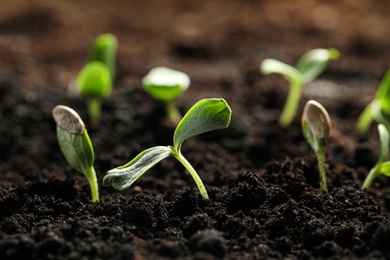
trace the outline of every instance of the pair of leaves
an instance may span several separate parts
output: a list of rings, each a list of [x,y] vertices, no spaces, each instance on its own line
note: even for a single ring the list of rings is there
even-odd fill
[[[263,74],[267,74],[276,73],[286,77],[290,81],[294,82],[294,84],[304,84],[310,82],[316,78],[327,68],[328,62],[332,60],[336,60],[339,56],[339,51],[333,48],[327,49],[315,49],[307,52],[301,56],[294,67],[292,66],[274,59],[265,59],[262,63],[260,69]]]
[[[88,63],[81,70],[77,78],[77,86],[81,94],[90,97],[101,98],[109,96],[112,91],[112,86],[115,74],[115,63],[117,47],[117,40],[115,36],[111,34],[102,34],[96,38]]]
[[[61,150],[68,163],[79,172],[85,175],[89,182],[91,189],[91,193],[92,201],[95,202],[99,200],[99,193],[94,165],[94,152],[92,144],[83,122],[78,114],[72,109],[62,105],[58,105],[53,110],[53,116],[57,125],[57,139]]]
[[[190,165],[186,165],[182,162],[187,160],[181,156],[181,147],[184,141],[189,138],[207,132],[225,128],[229,125],[231,118],[231,110],[224,99],[210,98],[212,99],[204,99],[196,103],[186,114],[179,123],[174,133],[173,142],[173,146],[157,146],[143,151],[127,164],[109,171],[103,180],[103,185],[108,186],[112,185],[115,189],[122,190],[129,187],[131,185],[148,170],[160,161],[170,156],[177,158],[190,172],[198,186],[198,188],[202,186],[201,180],[197,181],[199,177]]]
[[[94,152],[93,147],[84,123],[80,117],[74,110],[62,105],[58,105],[53,110],[53,118],[55,119],[57,126],[57,137],[59,144],[61,150],[68,163],[78,171],[84,174],[86,169],[93,166],[94,160]]]
[[[317,78],[326,68],[329,61],[337,59],[339,56],[339,51],[333,48],[327,49],[315,49],[303,54],[294,67],[274,59],[265,59],[260,66],[260,71],[264,74],[268,74],[275,73],[284,76],[290,83],[290,88],[287,100],[286,102],[279,120],[280,124],[284,127],[290,125],[296,113],[300,99],[303,85]]]

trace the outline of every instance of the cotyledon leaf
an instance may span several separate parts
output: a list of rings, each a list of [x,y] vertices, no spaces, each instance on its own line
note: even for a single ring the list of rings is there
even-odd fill
[[[171,148],[166,146],[157,146],[149,149],[145,150],[139,154],[132,160],[128,163],[124,165],[111,170],[107,172],[107,175],[103,179],[103,186],[113,186],[115,189],[120,190],[126,189],[130,186],[149,169],[162,160],[168,157],[172,154]]]
[[[198,135],[207,132],[211,131],[225,128],[229,126],[231,118],[231,109],[225,100],[221,98],[210,98],[208,99],[203,99],[195,104],[185,115],[179,123],[175,131],[173,139],[173,143],[175,148],[179,151],[183,142],[190,137]]]

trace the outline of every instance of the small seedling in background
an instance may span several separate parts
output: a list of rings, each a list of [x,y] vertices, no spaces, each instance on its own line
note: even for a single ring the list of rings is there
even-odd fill
[[[326,175],[325,168],[325,148],[327,144],[330,132],[331,126],[330,118],[326,110],[321,104],[313,100],[309,100],[305,105],[303,114],[302,119],[302,126],[303,134],[306,139],[312,148],[315,152],[317,158],[320,180],[320,189],[323,191],[327,191]]]
[[[167,116],[169,119],[176,123],[180,122],[181,115],[177,108],[175,104],[175,100],[185,92],[190,83],[190,79],[188,75],[182,72],[168,68],[164,67],[157,67],[149,71],[149,73],[142,79],[143,87],[151,97],[157,100],[164,102]]]
[[[181,147],[184,141],[189,138],[203,133],[228,127],[231,117],[231,110],[224,99],[210,98],[212,99],[204,99],[196,103],[185,115],[179,123],[175,130],[173,138],[173,146],[156,146],[143,151],[127,164],[108,171],[103,180],[103,185],[108,186],[112,185],[115,189],[122,190],[130,186],[149,169],[162,160],[170,156],[175,158],[188,170],[195,182],[203,198],[208,199],[208,195],[204,185],[198,174],[181,152]]]
[[[99,61],[105,64],[110,72],[111,77],[111,81],[114,82],[115,78],[116,63],[117,43],[117,39],[115,35],[111,34],[101,34],[103,35],[99,35],[96,39],[90,55],[89,62],[95,61]]]
[[[72,109],[66,106],[58,105],[53,110],[53,116],[57,126],[57,137],[60,148],[65,158],[70,165],[78,171],[86,176],[89,182],[91,190],[92,201],[95,202],[99,201],[99,194],[95,170],[93,165],[94,163],[94,152],[93,147],[85,126],[79,115]]]
[[[371,169],[364,182],[362,186],[362,189],[369,189],[374,179],[381,175],[384,175],[390,177],[390,161],[387,161],[389,156],[389,132],[385,126],[379,123],[378,128],[380,140],[380,151],[379,158],[377,162],[373,168]]]
[[[100,122],[102,101],[104,97],[108,97],[112,91],[112,83],[110,73],[106,65],[98,61],[94,61],[86,64],[80,72],[77,78],[77,86],[79,91],[87,100],[87,106],[89,114],[89,120],[94,124]]]
[[[96,38],[90,57],[86,65],[82,69],[77,77],[76,84],[79,93],[87,99],[87,106],[90,120],[94,125],[100,121],[101,113],[102,100],[110,95],[112,91],[112,86],[115,79],[115,64],[117,48],[117,40],[115,36],[111,34],[102,34]]]
[[[299,103],[303,86],[318,77],[326,68],[329,61],[338,59],[339,55],[339,50],[332,48],[327,49],[316,49],[309,51],[303,55],[301,57],[296,64],[295,67],[274,59],[265,59],[260,66],[260,71],[265,75],[273,73],[279,74],[285,77],[290,83],[290,87],[288,97],[279,120],[279,122],[282,127],[286,127],[290,125],[296,113]]]
[[[374,98],[365,108],[359,117],[357,123],[356,127],[358,132],[362,134],[366,132],[374,119],[378,124],[383,124],[390,132],[390,123],[388,118],[386,118],[390,116],[390,68],[389,68],[379,86]]]

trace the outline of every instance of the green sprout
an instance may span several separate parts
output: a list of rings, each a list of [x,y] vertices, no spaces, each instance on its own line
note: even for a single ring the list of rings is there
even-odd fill
[[[313,100],[309,100],[305,105],[303,114],[302,119],[302,126],[303,134],[313,150],[314,150],[317,158],[320,180],[320,189],[326,192],[327,188],[325,166],[325,148],[327,144],[330,132],[331,127],[331,123],[330,118],[326,110],[321,104]]]
[[[86,64],[80,72],[77,79],[77,86],[81,94],[87,98],[87,104],[89,115],[90,120],[94,125],[100,121],[101,113],[102,99],[109,96],[112,91],[112,84],[111,80],[110,73],[106,65],[102,63],[97,61],[93,61]]]
[[[99,201],[99,194],[95,169],[94,168],[94,152],[93,147],[84,123],[78,114],[72,109],[67,106],[59,105],[54,108],[52,113],[57,126],[57,139],[61,150],[65,158],[70,165],[78,171],[86,176],[89,182],[91,191],[92,201],[95,202]]]
[[[117,42],[117,38],[112,34],[101,34],[103,35],[99,35],[96,39],[90,55],[89,62],[94,61],[99,61],[105,64],[108,68],[110,72],[112,82],[114,82],[115,76],[116,64]]]
[[[170,156],[175,158],[188,170],[195,182],[203,198],[208,199],[208,193],[203,183],[198,174],[181,152],[181,148],[184,141],[189,138],[203,133],[228,127],[231,117],[231,110],[226,101],[223,99],[209,98],[211,99],[203,99],[196,103],[185,115],[179,123],[175,130],[173,138],[173,146],[157,146],[144,150],[128,163],[124,165],[108,171],[106,176],[103,179],[103,186],[113,186],[115,189],[122,190],[130,186],[148,170],[162,160]]]
[[[389,68],[379,86],[374,98],[365,108],[360,115],[358,119],[356,127],[358,132],[362,134],[366,132],[374,119],[378,124],[383,124],[390,132],[390,123],[388,118],[387,118],[390,114],[390,68]]]
[[[88,63],[82,68],[77,77],[76,84],[78,90],[82,96],[86,97],[89,116],[92,123],[95,124],[100,121],[101,113],[102,99],[111,95],[115,74],[115,62],[117,46],[117,40],[115,36],[111,34],[104,34],[97,37],[94,44]]]
[[[318,77],[326,68],[329,61],[338,59],[339,55],[339,51],[333,47],[328,49],[314,49],[302,55],[294,67],[274,59],[264,59],[260,66],[260,71],[265,75],[273,73],[279,74],[285,77],[290,83],[290,87],[288,97],[279,120],[279,122],[282,127],[286,127],[290,125],[296,113],[299,103],[303,86]]]
[[[371,169],[364,182],[362,186],[362,189],[369,189],[374,179],[381,175],[386,175],[384,176],[390,177],[390,161],[387,161],[389,156],[389,132],[385,126],[379,123],[378,128],[380,140],[380,151],[379,158],[377,162],[373,168]]]
[[[164,102],[165,106],[166,113],[168,118],[177,124],[181,119],[181,115],[177,108],[175,104],[175,100],[187,89],[190,83],[190,79],[188,75],[182,72],[168,68],[164,67],[156,67],[149,71],[149,73],[144,77],[142,81],[144,88],[149,95],[153,98],[160,101]]]

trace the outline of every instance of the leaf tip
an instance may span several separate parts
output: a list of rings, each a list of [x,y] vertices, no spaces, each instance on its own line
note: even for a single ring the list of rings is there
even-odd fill
[[[66,106],[62,105],[58,105],[53,109],[52,114],[54,119],[58,126],[59,126],[66,131],[73,134],[83,134],[86,127],[80,116],[78,115],[76,111]]]

